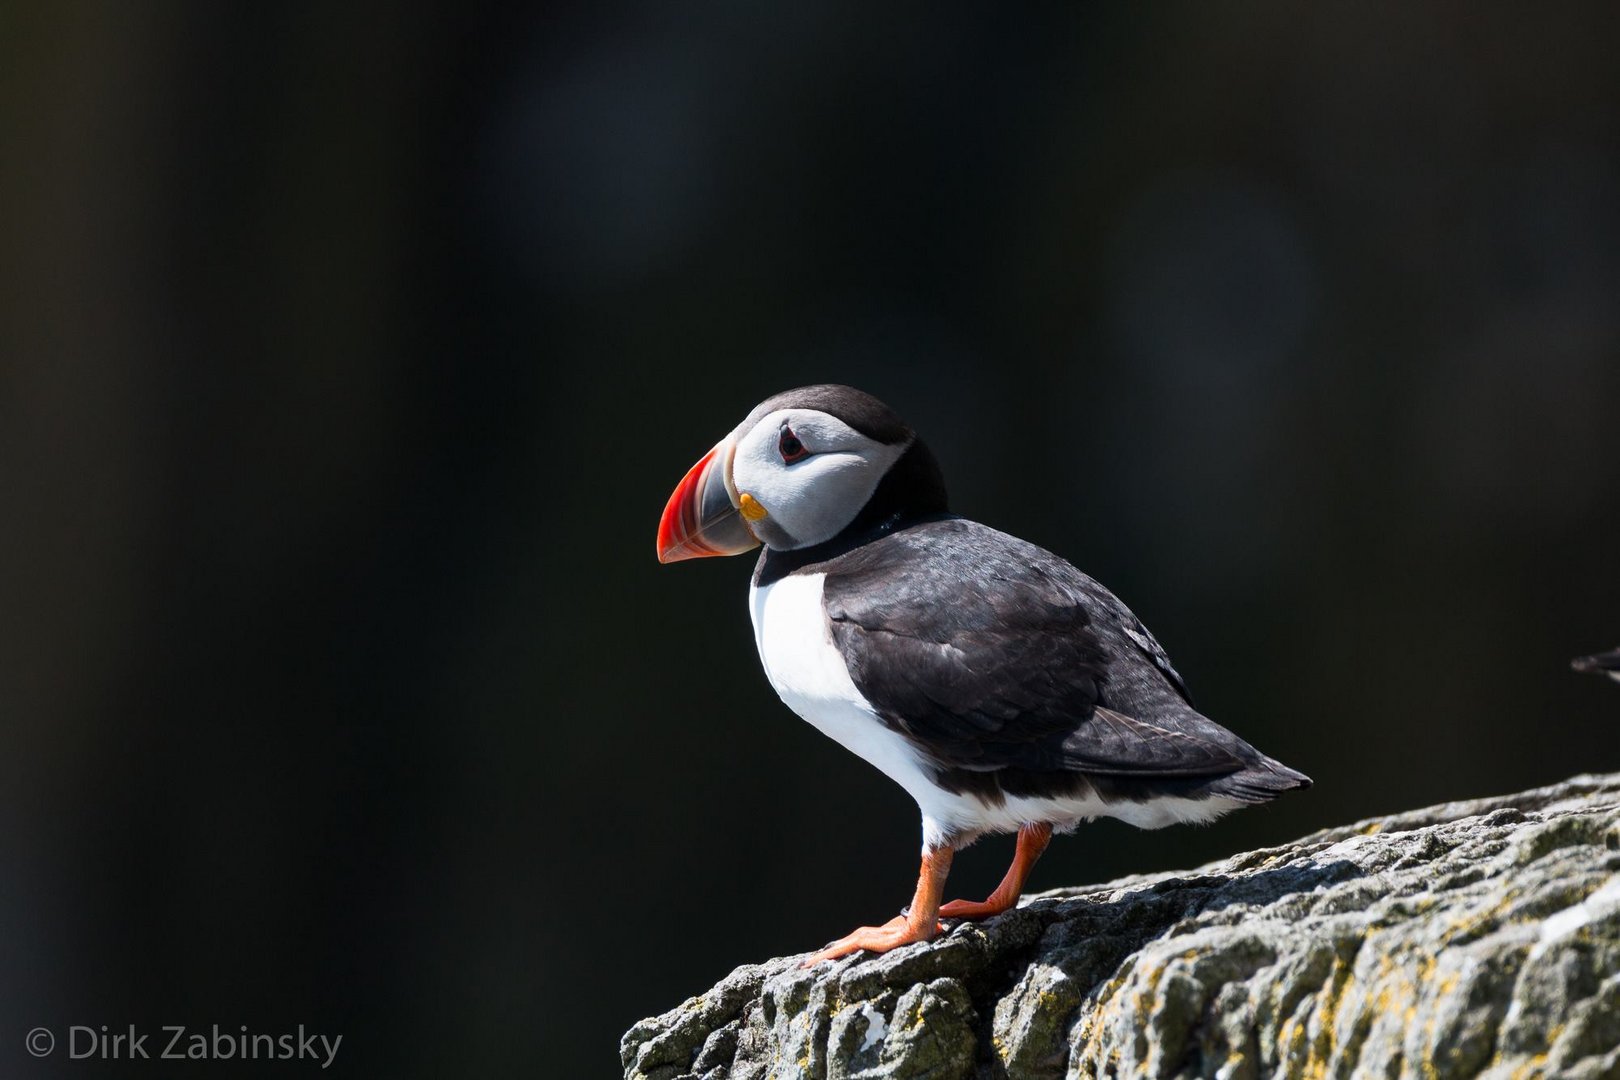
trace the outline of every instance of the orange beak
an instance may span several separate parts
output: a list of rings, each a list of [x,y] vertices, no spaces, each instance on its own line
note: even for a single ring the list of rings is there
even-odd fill
[[[668,500],[659,524],[657,543],[658,560],[663,564],[694,558],[735,555],[751,550],[759,544],[740,512],[729,482],[729,475],[734,445],[729,435],[695,464],[685,475]]]

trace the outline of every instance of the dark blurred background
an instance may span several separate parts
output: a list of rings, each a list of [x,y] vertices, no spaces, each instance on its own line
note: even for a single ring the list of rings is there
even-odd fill
[[[745,608],[749,559],[657,566],[652,541],[662,502],[688,465],[768,393],[812,381],[851,381],[887,399],[925,433],[944,463],[957,510],[1057,550],[1121,594],[1166,643],[1206,712],[1317,779],[1316,789],[1205,828],[1143,833],[1104,822],[1053,845],[1035,889],[1186,866],[1366,815],[1620,768],[1620,688],[1568,671],[1570,656],[1620,644],[1620,8],[1590,7],[1173,5],[873,13],[868,5],[504,6],[459,2],[382,9],[208,4],[16,4],[0,9],[0,858],[0,1075],[120,1075],[127,1066],[63,1059],[69,1024],[342,1033],[335,1075],[614,1075],[618,1033],[746,962],[809,948],[898,910],[915,880],[917,812],[900,790],[784,710],[759,672]],[[1003,838],[959,858],[951,894],[984,895],[1011,853]],[[22,1046],[31,1026],[55,1028],[59,1051],[37,1063]]]

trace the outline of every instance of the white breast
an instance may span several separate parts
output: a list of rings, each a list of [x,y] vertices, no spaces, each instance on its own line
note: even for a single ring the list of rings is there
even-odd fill
[[[750,603],[757,647],[767,678],[787,706],[826,735],[869,762],[908,791],[927,814],[931,803],[944,795],[927,780],[909,743],[882,723],[851,680],[844,657],[833,642],[822,602],[824,575],[790,575],[764,587],[750,589]]]

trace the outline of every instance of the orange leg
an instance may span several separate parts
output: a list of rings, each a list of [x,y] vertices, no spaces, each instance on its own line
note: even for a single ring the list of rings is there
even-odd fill
[[[1018,833],[1014,859],[1002,881],[988,898],[981,902],[957,900],[944,904],[937,913],[940,917],[978,919],[999,914],[1014,907],[1034,865],[1046,848],[1052,835],[1052,826],[1046,822],[1022,826]]]
[[[805,961],[803,966],[809,967],[826,960],[837,959],[859,950],[882,953],[906,944],[930,940],[941,931],[938,914],[944,886],[954,854],[950,847],[924,850],[916,891],[908,912],[879,927],[862,927],[831,944]]]

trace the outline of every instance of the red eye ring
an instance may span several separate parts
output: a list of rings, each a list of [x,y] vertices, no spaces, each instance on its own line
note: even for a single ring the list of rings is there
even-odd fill
[[[791,464],[809,456],[810,452],[789,427],[784,426],[779,436],[778,450],[784,464]]]

